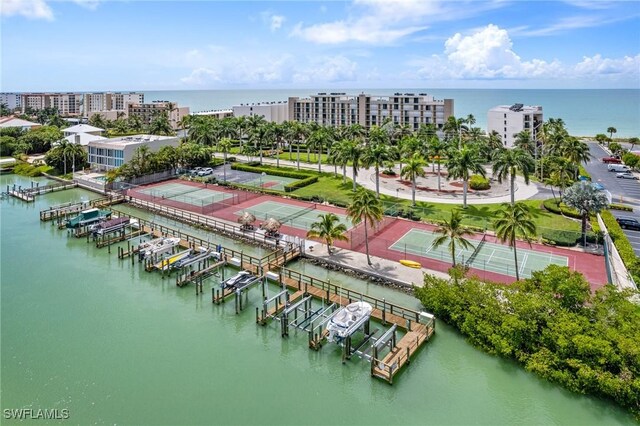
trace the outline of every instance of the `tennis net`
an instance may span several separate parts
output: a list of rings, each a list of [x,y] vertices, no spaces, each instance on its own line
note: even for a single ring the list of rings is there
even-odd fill
[[[290,221],[306,214],[316,209],[316,204],[312,204],[311,206],[295,213],[291,214],[290,215],[278,218],[279,221],[283,223]]]
[[[188,191],[177,193],[179,194],[174,194],[170,195],[166,194],[163,195],[163,198],[170,199],[178,199],[186,194],[187,194],[201,190],[203,188],[198,187],[194,187],[194,189],[186,190]],[[187,197],[190,198],[192,197]]]

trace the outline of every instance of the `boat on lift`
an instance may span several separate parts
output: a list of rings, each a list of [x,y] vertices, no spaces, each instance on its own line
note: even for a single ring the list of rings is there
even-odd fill
[[[359,328],[370,318],[373,308],[369,303],[362,301],[357,301],[342,308],[330,319],[326,326],[327,338],[329,342],[339,343],[345,338],[351,335]]]
[[[139,253],[140,258],[143,259],[147,258],[151,256],[160,255],[166,253],[176,247],[180,242],[180,238],[162,238],[158,240],[160,241],[152,240],[155,243],[140,250]]]
[[[94,236],[99,235],[103,235],[108,233],[117,231],[122,229],[130,223],[130,218],[126,217],[120,217],[112,219],[103,221],[95,225],[92,225],[90,228]]]
[[[175,263],[173,267],[177,269],[185,267],[207,259],[212,257],[216,260],[220,259],[219,253],[209,249],[205,249],[204,247],[199,247],[198,252],[191,255],[185,258],[179,260]]]
[[[192,249],[188,249],[164,259],[154,265],[155,268],[162,271],[166,271],[175,267],[175,263],[190,256],[192,252]]]
[[[111,216],[111,210],[102,210],[95,208],[82,211],[76,216],[72,218],[66,222],[66,228],[71,229],[75,229],[80,228],[84,226],[92,225],[110,218]]]
[[[248,283],[256,279],[256,277],[248,271],[244,270],[239,272],[225,281],[221,284],[223,288],[237,288],[242,287]]]

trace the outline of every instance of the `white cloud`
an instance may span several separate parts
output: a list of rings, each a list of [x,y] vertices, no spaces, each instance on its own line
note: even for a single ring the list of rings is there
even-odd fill
[[[208,68],[202,67],[193,70],[190,75],[189,75],[180,79],[182,82],[188,85],[199,86],[204,85],[208,83],[221,81],[220,75],[215,71]]]
[[[298,69],[294,72],[292,80],[296,83],[340,82],[356,80],[358,67],[356,63],[341,55],[336,56],[316,58],[304,67]]]
[[[584,57],[579,64],[563,64],[556,59],[550,62],[540,59],[523,60],[514,50],[513,43],[507,31],[491,24],[465,36],[457,33],[445,42],[443,54],[412,61],[418,68],[414,74],[408,73],[404,76],[436,80],[472,80],[491,79],[550,80],[565,81],[575,79],[617,79],[628,77],[636,81],[640,81],[640,55],[618,59],[604,58],[600,54],[590,57]]]
[[[74,3],[78,4],[78,5],[91,10],[95,10],[99,5],[102,0],[73,0]]]
[[[0,7],[0,14],[3,16],[12,16],[19,15],[31,19],[44,19],[50,21],[54,19],[53,11],[47,4],[45,0],[2,0]]]
[[[274,32],[280,29],[286,20],[286,17],[282,15],[277,15],[270,11],[265,11],[260,13],[261,19],[265,25],[268,25],[271,31]]]

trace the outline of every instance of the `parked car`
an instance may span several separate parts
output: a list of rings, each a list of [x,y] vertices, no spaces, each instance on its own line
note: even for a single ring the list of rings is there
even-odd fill
[[[619,173],[626,172],[630,172],[631,170],[628,166],[619,164],[608,164],[607,168],[609,172],[615,172]]]
[[[619,217],[621,218],[616,218],[616,220],[622,229],[629,229],[636,230],[640,231],[640,221],[638,221],[638,219],[630,217]]]
[[[203,168],[201,167],[195,167],[195,168],[188,171],[188,174],[191,176],[197,176],[199,171]]]
[[[601,191],[605,189],[605,187],[601,184],[597,182],[593,182],[592,185],[593,188],[599,191]]]
[[[201,177],[203,176],[207,176],[213,174],[213,169],[211,168],[201,168],[197,173],[197,175]]]
[[[639,178],[632,173],[630,172],[626,172],[622,173],[617,173],[616,176],[617,178],[622,179],[629,179],[638,180]]]
[[[606,157],[602,158],[602,162],[604,163],[615,164],[621,164],[622,162],[620,157],[618,156],[609,156],[611,157]]]

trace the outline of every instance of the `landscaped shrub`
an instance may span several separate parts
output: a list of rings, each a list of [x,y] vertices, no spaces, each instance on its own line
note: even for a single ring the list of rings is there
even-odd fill
[[[286,185],[284,185],[284,191],[287,192],[291,192],[299,188],[301,188],[317,182],[318,180],[318,176],[312,176],[305,179],[302,179],[291,183]]]
[[[543,239],[547,240],[551,244],[558,245],[556,246],[570,247],[575,246],[581,237],[581,233],[578,231],[556,230],[550,230],[546,231],[543,231],[541,235]]]
[[[625,205],[619,204],[610,204],[609,207],[609,209],[613,210],[628,211],[633,211],[633,207]]]
[[[602,219],[625,265],[634,277],[634,280],[638,280],[638,275],[640,275],[640,266],[636,255],[628,239],[613,215],[607,210],[600,213],[602,218]]]
[[[289,177],[299,179],[305,179],[314,176],[314,175],[308,173],[304,173],[296,171],[284,170],[277,168],[273,167],[257,166],[251,166],[248,164],[235,163],[231,165],[232,170],[237,170],[250,172],[257,173],[264,173],[276,176]]]
[[[551,198],[543,201],[544,208],[550,212],[557,214],[562,214],[562,215],[574,218],[581,219],[582,217],[578,211],[567,206],[563,203],[556,199]]]
[[[248,162],[246,165],[250,167],[257,167],[261,166],[262,163],[259,161],[250,161],[252,162]]]
[[[472,190],[487,190],[491,187],[490,186],[489,180],[479,175],[472,175],[469,181],[469,185]]]
[[[33,177],[41,176],[42,173],[46,173],[50,172],[53,168],[49,166],[45,165],[34,166],[28,163],[19,163],[14,167],[13,172],[16,174],[24,176]]]

